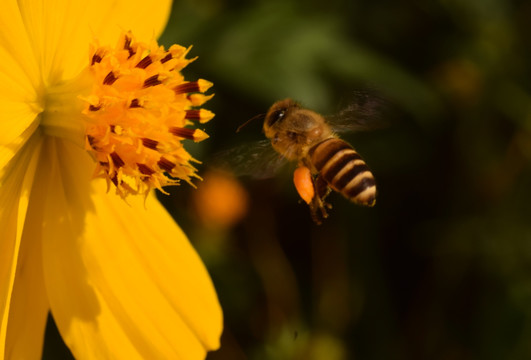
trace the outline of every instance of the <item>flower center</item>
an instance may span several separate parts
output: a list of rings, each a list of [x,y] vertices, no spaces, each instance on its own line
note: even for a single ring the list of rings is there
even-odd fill
[[[40,101],[42,110],[41,115],[41,124],[45,134],[73,141],[82,147],[84,143],[83,136],[85,130],[85,122],[82,113],[84,106],[84,102],[79,98],[80,94],[87,94],[87,89],[90,89],[91,79],[90,75],[86,70],[73,80],[47,86]]]
[[[212,84],[205,80],[186,82],[179,71],[195,59],[185,59],[188,49],[174,44],[167,51],[154,41],[149,44],[135,42],[131,33],[124,33],[115,48],[103,47],[96,44],[91,48],[90,65],[94,85],[91,95],[83,98],[86,103],[83,112],[88,118],[86,129],[86,147],[97,163],[96,175],[105,178],[116,187],[118,194],[125,198],[128,194],[147,194],[153,187],[162,190],[162,186],[178,184],[181,178],[191,184],[191,178],[196,177],[196,170],[190,163],[195,161],[183,147],[182,141],[186,139],[198,142],[209,137],[203,131],[189,126],[209,121],[215,114],[198,107],[212,97],[203,94]]]

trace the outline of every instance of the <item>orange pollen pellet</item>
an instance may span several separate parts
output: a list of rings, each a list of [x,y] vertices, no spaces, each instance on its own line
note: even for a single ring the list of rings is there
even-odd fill
[[[300,166],[295,170],[293,180],[297,191],[303,200],[308,204],[310,204],[315,195],[315,191],[310,170],[307,166]]]

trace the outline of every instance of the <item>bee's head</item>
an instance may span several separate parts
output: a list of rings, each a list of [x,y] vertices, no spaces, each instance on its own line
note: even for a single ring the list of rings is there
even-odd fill
[[[300,105],[291,99],[284,99],[274,103],[268,111],[265,117],[263,128],[266,137],[271,140],[273,147],[287,158],[296,157],[301,150],[301,147],[312,144],[323,136],[323,131],[326,127],[324,118],[318,114],[310,110],[302,108]],[[293,152],[297,153],[292,156]]]
[[[281,100],[274,103],[270,108],[266,114],[263,127],[267,135],[269,129],[281,126],[284,121],[293,110],[300,108],[299,104],[292,100],[293,99],[287,99]]]

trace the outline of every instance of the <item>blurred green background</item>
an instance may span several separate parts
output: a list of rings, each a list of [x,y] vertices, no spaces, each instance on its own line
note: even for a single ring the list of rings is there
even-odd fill
[[[200,174],[206,177],[196,190],[186,185],[170,189],[171,196],[161,198],[194,243],[209,269],[225,313],[225,326],[221,350],[209,354],[208,360],[273,359],[531,359],[531,2],[503,0],[331,0],[325,1],[291,0],[191,0],[175,2],[170,22],[160,41],[164,44],[193,45],[190,56],[199,58],[185,69],[186,79],[204,78],[214,82],[215,97],[205,106],[217,115],[205,128],[212,138],[189,149],[201,161]],[[324,114],[334,114],[355,90],[373,89],[389,102],[389,126],[382,130],[350,134],[344,137],[362,154],[377,179],[379,195],[375,208],[356,207],[336,193],[329,197],[334,206],[323,226],[313,225],[306,204],[300,203],[289,174],[263,180],[240,178],[239,201],[244,205],[240,217],[230,223],[213,225],[202,217],[197,195],[209,180],[208,169],[219,151],[264,138],[258,121],[236,134],[234,129],[250,118],[265,111],[275,101],[289,96]],[[44,351],[50,354],[51,340]]]

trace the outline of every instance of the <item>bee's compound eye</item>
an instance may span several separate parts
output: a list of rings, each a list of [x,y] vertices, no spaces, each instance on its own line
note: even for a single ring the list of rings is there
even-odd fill
[[[277,122],[283,119],[285,115],[286,111],[286,109],[280,109],[275,111],[271,114],[269,122],[269,126],[271,126]]]

